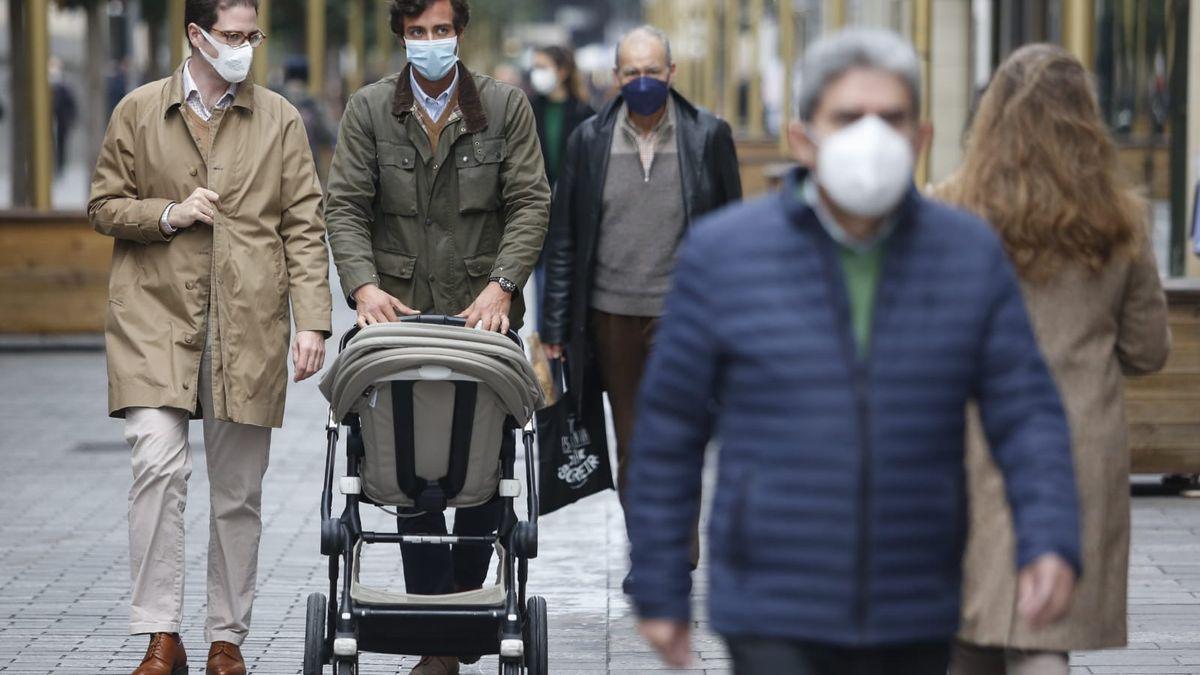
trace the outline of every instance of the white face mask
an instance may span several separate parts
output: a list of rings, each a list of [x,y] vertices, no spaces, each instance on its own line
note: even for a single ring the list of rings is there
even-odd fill
[[[858,121],[831,134],[819,142],[816,171],[817,182],[840,208],[859,217],[877,218],[896,208],[911,184],[914,161],[913,149],[910,141],[877,116],[869,114]]]
[[[200,29],[202,34],[206,39],[217,51],[217,57],[210,57],[203,49],[199,50],[204,59],[214,68],[220,77],[231,84],[236,84],[245,80],[250,72],[253,56],[253,47],[248,43],[235,48],[216,40],[206,31]]]
[[[530,74],[530,82],[533,89],[538,93],[544,96],[548,96],[558,88],[559,82],[557,72],[552,68],[539,67],[532,70]]]

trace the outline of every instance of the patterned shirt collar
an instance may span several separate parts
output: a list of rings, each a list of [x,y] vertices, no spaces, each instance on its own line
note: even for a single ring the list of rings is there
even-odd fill
[[[415,101],[421,105],[432,120],[440,120],[458,84],[459,76],[459,70],[456,65],[454,71],[455,75],[449,87],[441,94],[435,98],[426,94],[420,85],[414,73],[409,72]]]
[[[239,84],[230,84],[225,92],[211,109],[206,107],[197,85],[190,72],[190,57],[185,63],[183,70],[183,84],[184,98],[191,109],[206,121],[210,120],[215,110],[225,109],[231,106],[235,100]]]

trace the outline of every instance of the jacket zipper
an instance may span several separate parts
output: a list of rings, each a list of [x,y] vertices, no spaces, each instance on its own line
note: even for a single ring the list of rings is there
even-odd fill
[[[860,633],[865,637],[868,610],[869,562],[869,542],[871,535],[870,513],[872,501],[870,497],[870,491],[872,479],[872,457],[870,423],[870,409],[867,394],[867,363],[856,359],[853,365],[854,371],[854,388],[858,415],[861,459],[859,475],[858,524],[859,533],[856,566],[857,580],[855,610],[855,617]]]

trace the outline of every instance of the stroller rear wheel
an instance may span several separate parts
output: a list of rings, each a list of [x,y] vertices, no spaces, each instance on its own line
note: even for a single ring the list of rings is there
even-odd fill
[[[333,675],[358,675],[358,667],[357,658],[340,658],[335,660],[334,664]]]
[[[501,662],[500,667],[500,675],[522,675],[522,668],[520,664],[508,662]]]
[[[545,599],[539,596],[533,596],[528,599],[525,626],[525,665],[529,675],[548,675],[548,626],[547,607]]]
[[[303,675],[322,675],[325,661],[324,652],[327,599],[323,593],[313,593],[308,596],[307,606],[305,642],[303,669]]]

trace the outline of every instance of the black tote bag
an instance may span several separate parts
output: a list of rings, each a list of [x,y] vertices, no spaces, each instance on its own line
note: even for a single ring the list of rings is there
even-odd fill
[[[562,387],[556,403],[536,413],[539,453],[539,501],[541,514],[548,514],[583,498],[614,487],[608,445],[602,396],[579,396],[567,395],[566,370],[565,361],[561,359],[550,363],[556,386]]]

